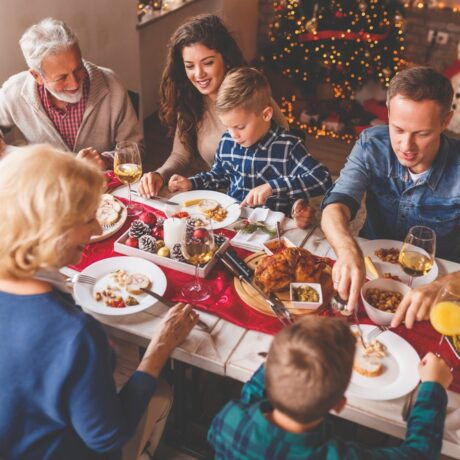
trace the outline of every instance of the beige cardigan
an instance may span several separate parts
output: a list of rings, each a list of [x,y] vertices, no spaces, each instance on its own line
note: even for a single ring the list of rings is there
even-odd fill
[[[215,111],[215,103],[206,97],[206,105],[203,119],[199,126],[197,133],[197,145],[199,154],[209,169],[213,164],[216,151],[220,140],[225,130]],[[193,172],[193,154],[184,145],[179,138],[178,130],[176,130],[171,154],[162,166],[157,170],[163,177],[166,184],[173,173],[191,175]],[[274,118],[281,127],[288,128],[288,124],[276,102],[272,99],[272,103],[274,110]]]
[[[123,140],[132,140],[141,144],[141,151],[143,136],[140,126],[127,94],[126,90],[118,77],[112,70],[96,66],[90,62],[84,61],[90,80],[90,90],[85,112],[75,142],[73,152],[77,152],[86,147],[93,147],[99,152],[114,150],[116,143]],[[0,136],[4,136],[1,130],[16,127],[20,132],[21,140],[28,144],[47,143],[67,152],[68,148],[43,108],[38,93],[37,85],[34,79],[28,71],[24,71],[9,78],[0,89]]]

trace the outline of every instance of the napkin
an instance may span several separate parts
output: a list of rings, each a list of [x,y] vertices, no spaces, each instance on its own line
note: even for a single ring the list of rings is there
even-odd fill
[[[268,234],[260,230],[258,230],[252,233],[244,233],[241,229],[231,241],[231,245],[251,251],[259,251],[264,249],[263,244],[270,239],[273,238]],[[249,222],[256,222],[260,221],[265,223],[269,227],[276,228],[276,223],[280,222],[282,227],[285,219],[285,213],[273,211],[268,208],[259,207],[252,210],[249,214],[247,218]]]

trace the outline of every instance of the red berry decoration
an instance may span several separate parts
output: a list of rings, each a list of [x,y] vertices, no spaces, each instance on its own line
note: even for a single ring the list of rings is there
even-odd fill
[[[147,211],[140,215],[139,219],[150,227],[154,227],[157,222],[157,218],[155,214]]]
[[[156,238],[157,239],[164,240],[164,231],[162,226],[157,226],[152,229],[152,236]]]
[[[138,246],[138,239],[133,237],[128,237],[126,241],[125,240],[125,245],[127,245],[131,247],[137,248]]]
[[[203,240],[208,236],[208,232],[207,230],[203,228],[200,228],[193,231],[193,237],[199,240]]]

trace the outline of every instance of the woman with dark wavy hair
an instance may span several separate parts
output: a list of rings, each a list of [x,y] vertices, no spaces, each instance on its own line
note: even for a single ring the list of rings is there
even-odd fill
[[[202,159],[201,169],[209,169],[213,162],[216,149],[225,129],[215,113],[215,98],[227,71],[233,68],[247,65],[237,44],[219,17],[212,15],[200,15],[190,19],[179,27],[172,36],[170,40],[166,66],[164,70],[160,87],[160,106],[159,113],[161,122],[168,127],[170,135],[174,135],[172,152],[164,164],[157,170],[144,175],[139,186],[139,193],[146,197],[157,194],[162,186],[168,182],[173,173],[183,174],[190,171],[193,159]],[[287,123],[276,102],[272,101],[274,109],[274,119],[283,127],[288,128]]]

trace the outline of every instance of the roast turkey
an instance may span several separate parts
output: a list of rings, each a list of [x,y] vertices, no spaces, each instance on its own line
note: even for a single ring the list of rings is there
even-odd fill
[[[314,256],[306,249],[294,247],[289,247],[281,250],[273,255],[263,257],[259,262],[255,271],[255,278],[257,283],[262,286],[266,292],[274,292],[281,291],[288,288],[291,282],[321,282],[321,275],[327,264]]]

